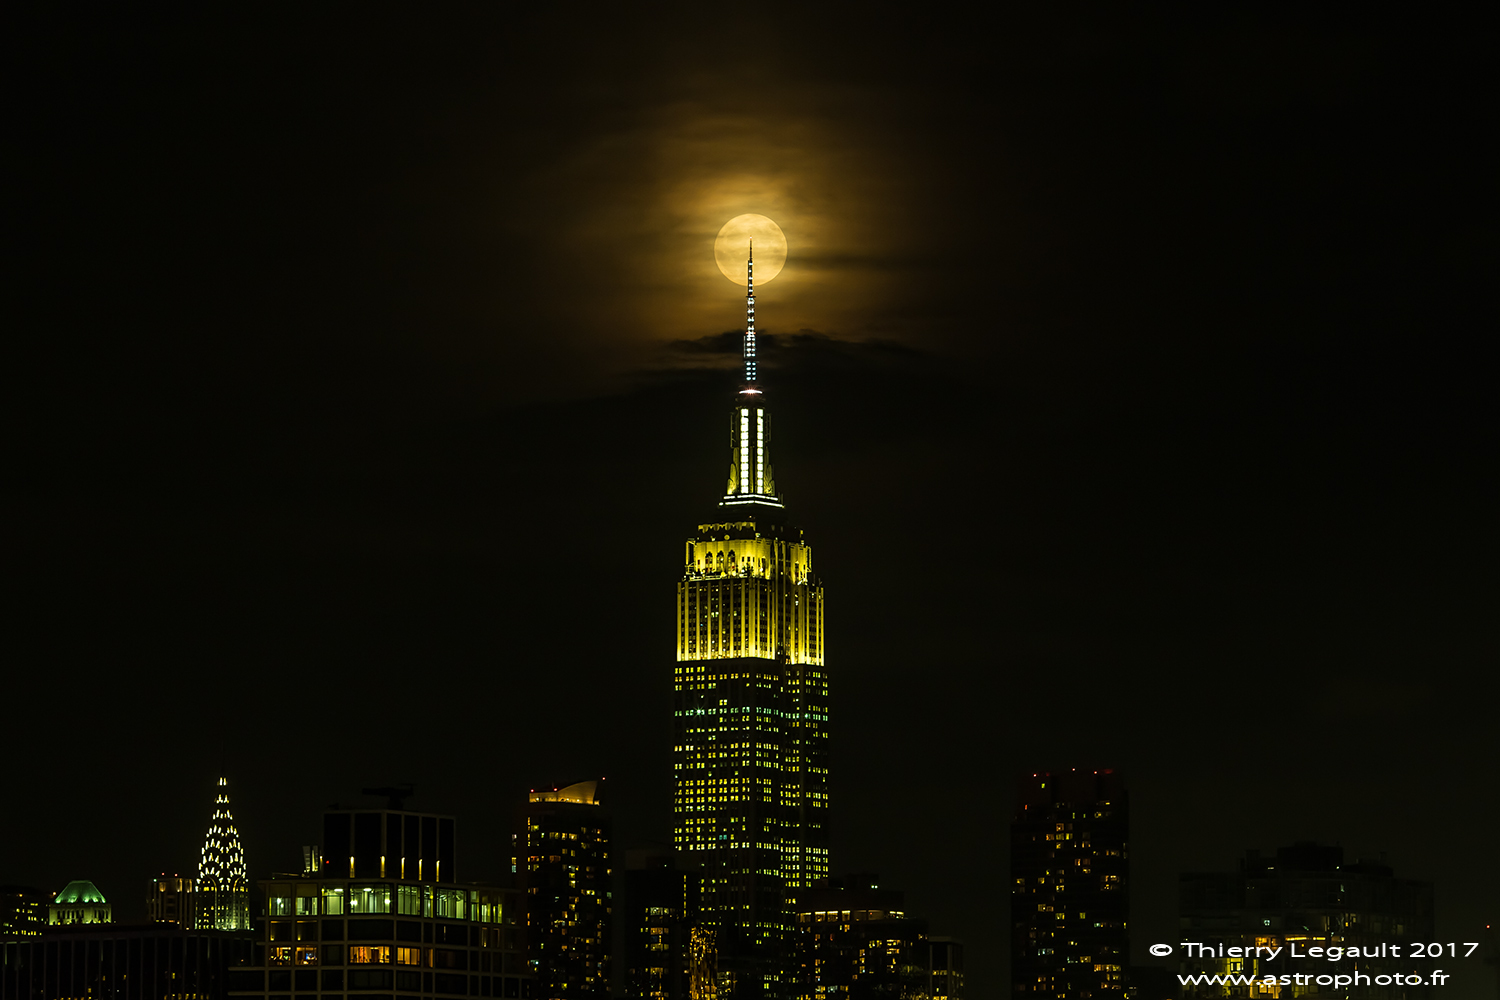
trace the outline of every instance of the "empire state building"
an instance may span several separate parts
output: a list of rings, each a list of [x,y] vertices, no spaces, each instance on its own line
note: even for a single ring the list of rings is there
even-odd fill
[[[828,874],[828,676],[824,667],[824,595],[803,530],[791,526],[773,475],[771,457],[772,414],[756,368],[753,253],[747,262],[747,322],[744,340],[744,383],[728,409],[729,466],[725,491],[714,514],[685,542],[683,575],[677,589],[677,660],[674,681],[674,840],[676,850],[704,871],[702,919],[716,963],[719,995],[775,997],[789,993],[787,958],[793,908],[800,892]]]

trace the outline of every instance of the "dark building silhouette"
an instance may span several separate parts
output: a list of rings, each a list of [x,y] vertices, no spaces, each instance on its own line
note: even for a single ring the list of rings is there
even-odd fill
[[[785,996],[789,973],[789,939],[800,892],[827,876],[829,868],[829,678],[824,666],[823,588],[812,568],[811,550],[801,529],[789,525],[771,465],[771,412],[756,370],[753,272],[747,267],[747,325],[744,344],[745,380],[729,407],[729,473],[720,503],[687,541],[677,596],[673,720],[674,846],[703,868],[704,890],[698,951],[715,956],[715,994],[722,1000]]]
[[[1408,984],[1406,977],[1419,974],[1425,979],[1434,964],[1431,960],[1378,954],[1381,945],[1433,940],[1433,895],[1431,883],[1397,878],[1383,861],[1345,862],[1341,847],[1300,842],[1268,856],[1250,850],[1233,873],[1183,873],[1178,887],[1182,941],[1212,946],[1214,953],[1193,955],[1188,948],[1179,948],[1182,974],[1277,976],[1316,976],[1338,972],[1369,977],[1338,990],[1337,995],[1355,1000],[1422,1000],[1434,994],[1430,986]],[[1200,984],[1183,987],[1184,997],[1228,996],[1289,997],[1308,991],[1297,980],[1270,988]],[[1310,948],[1359,947],[1361,955],[1331,963],[1324,957],[1306,956]],[[1378,951],[1374,958],[1364,955],[1366,947]],[[1228,951],[1235,948],[1248,952],[1236,955]]]
[[[1182,993],[1182,987],[1178,977],[1178,968],[1162,966],[1130,966],[1127,970],[1126,1000],[1180,1000]]]
[[[47,923],[47,906],[54,898],[55,894],[34,887],[17,885],[0,886],[0,941],[29,937],[39,934]]]
[[[623,925],[622,986],[624,996],[633,1000],[687,1000],[692,993],[694,932],[700,928],[698,923],[702,876],[700,872],[679,868],[669,852],[641,852],[640,856],[628,857],[623,877],[623,896],[615,906],[615,918]]]
[[[533,978],[526,964],[525,906],[518,889],[456,882],[454,818],[388,808],[380,810],[333,810],[324,815],[324,849],[303,873],[278,875],[258,882],[266,899],[265,914],[256,935],[252,961],[230,969],[228,985],[231,998],[289,998],[291,994],[320,994],[324,997],[364,994],[366,1000],[393,996],[533,998]]]
[[[325,813],[319,870],[326,876],[362,879],[387,878],[419,882],[456,882],[456,822],[454,817],[388,808],[376,810],[335,810]]]
[[[1129,881],[1128,868],[1129,809],[1124,780],[1118,772],[1103,770],[1028,775],[1020,780],[1011,836],[1012,979],[1014,996],[1076,1000],[1124,997],[1128,948]]]
[[[930,936],[928,940],[929,948],[929,1000],[962,1000],[964,993],[963,958],[963,946],[961,942],[949,937]]]
[[[1496,997],[1500,999],[1500,934],[1497,934],[1497,928],[1492,924],[1487,924],[1484,929],[1483,936],[1483,961],[1494,970],[1495,990]]]
[[[175,923],[185,927],[195,927],[195,895],[193,879],[164,873],[153,879],[146,901],[148,918],[154,922]]]
[[[49,927],[39,936],[0,944],[0,1000],[184,1000],[226,1000],[232,969],[253,963],[255,945],[249,932],[198,931],[172,924],[140,924],[74,923]]]
[[[610,988],[610,957],[612,900],[610,847],[612,818],[600,802],[598,781],[585,781],[552,791],[533,791],[525,804],[516,836],[513,869],[526,901],[530,968],[535,972],[540,1000],[576,1000],[608,997]]]
[[[843,879],[833,879],[801,893],[794,938],[793,995],[800,1000],[925,1000],[932,994],[931,969],[933,947],[927,936],[927,922],[907,915],[901,891],[879,888],[874,875],[851,875]],[[950,989],[949,968],[957,944],[945,941],[941,949],[944,962],[943,985]]]

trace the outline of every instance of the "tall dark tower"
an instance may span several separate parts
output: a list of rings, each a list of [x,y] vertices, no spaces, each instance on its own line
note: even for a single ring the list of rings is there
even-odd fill
[[[549,791],[532,791],[520,817],[512,862],[518,887],[526,893],[529,967],[537,976],[535,999],[540,1000],[583,1000],[609,997],[609,954],[611,939],[611,817],[601,804],[599,781],[585,781]]]
[[[686,541],[684,571],[677,590],[677,661],[674,682],[674,847],[703,870],[701,921],[713,944],[719,1000],[785,996],[789,990],[789,936],[797,894],[828,874],[828,678],[824,666],[823,588],[813,572],[811,550],[800,528],[790,527],[775,484],[770,458],[771,414],[756,371],[753,252],[747,264],[747,325],[744,342],[745,383],[735,396],[729,413],[730,463],[727,487],[714,515]]]
[[[1034,774],[1020,779],[1015,817],[1011,827],[1012,925],[1012,996],[1018,1000],[1117,1000],[1125,996],[1128,957],[1129,873],[1129,803],[1123,775],[1111,770]]]

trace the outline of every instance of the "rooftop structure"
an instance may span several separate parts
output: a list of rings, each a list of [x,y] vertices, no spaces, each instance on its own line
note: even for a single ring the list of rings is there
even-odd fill
[[[248,873],[245,857],[230,809],[226,778],[219,777],[218,792],[200,858],[196,888],[195,922],[199,929],[231,931],[248,930],[251,926]]]
[[[48,926],[81,924],[111,923],[113,918],[112,909],[103,895],[91,881],[77,880],[71,882],[59,892],[48,906]]]

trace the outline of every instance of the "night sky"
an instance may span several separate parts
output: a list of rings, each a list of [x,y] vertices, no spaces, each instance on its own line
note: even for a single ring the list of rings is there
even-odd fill
[[[1472,942],[1500,913],[1496,721],[1497,492],[1494,35],[1458,22],[1218,19],[1178,12],[1121,20],[961,20],[951,8],[612,5],[527,15],[519,4],[12,10],[7,19],[4,740],[8,751],[0,880],[51,887],[92,878],[125,918],[141,918],[150,875],[194,872],[218,774],[227,773],[253,879],[296,868],[329,803],[367,803],[362,786],[414,782],[413,808],[458,815],[462,878],[500,876],[514,808],[527,788],[605,775],[622,846],[668,840],[673,596],[685,539],[722,492],[744,294],[713,265],[713,234],[744,211],[775,218],[791,245],[783,274],[756,291],[779,486],[814,547],[829,606],[835,872],[876,872],[939,932],[967,941],[970,998],[1007,995],[1008,827],[1015,775],[1040,769],[1120,767],[1132,786],[1132,951],[1176,940],[1177,873],[1232,869],[1244,850],[1319,839],[1436,884],[1437,939]],[[1441,1000],[1475,1000],[1494,979],[1477,958],[1455,963]]]

